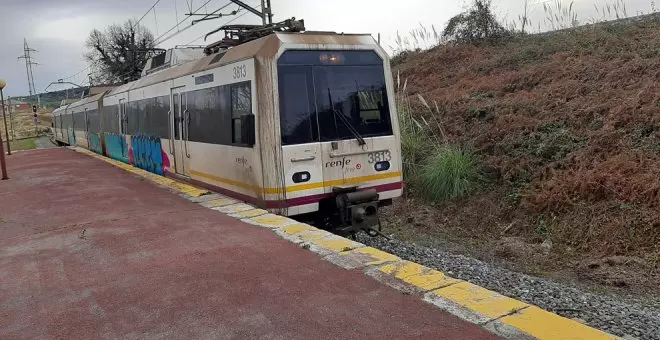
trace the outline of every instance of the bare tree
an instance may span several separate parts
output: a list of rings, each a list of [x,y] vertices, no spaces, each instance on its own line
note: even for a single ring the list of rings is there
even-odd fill
[[[129,20],[121,25],[114,24],[110,26],[103,32],[96,29],[91,31],[86,43],[89,50],[85,57],[95,71],[96,77],[95,81],[109,83],[126,83],[138,79],[146,61],[156,53],[154,36],[146,27],[136,24],[135,20]]]

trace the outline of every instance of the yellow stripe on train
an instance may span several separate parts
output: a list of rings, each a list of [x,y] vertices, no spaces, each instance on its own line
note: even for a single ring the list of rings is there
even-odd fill
[[[366,182],[394,178],[400,178],[402,174],[401,172],[392,172],[386,173],[365,176],[361,176],[328,181],[303,184],[286,187],[286,192],[292,192],[323,188],[348,184],[357,184],[362,182]],[[260,191],[262,188],[242,182],[217,176],[194,170],[190,170],[191,175],[192,175],[212,180],[218,182],[249,190]],[[263,192],[267,194],[278,194],[283,192],[282,188],[263,188]]]

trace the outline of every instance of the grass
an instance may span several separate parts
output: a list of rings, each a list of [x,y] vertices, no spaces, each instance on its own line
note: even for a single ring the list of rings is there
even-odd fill
[[[466,196],[473,192],[476,188],[479,177],[476,164],[472,154],[463,148],[447,144],[442,146],[427,158],[423,165],[417,178],[417,183],[422,195],[429,200],[438,202],[441,201],[450,200]]]
[[[37,145],[36,144],[36,138],[28,138],[24,139],[16,140],[10,142],[11,149],[12,151],[27,150],[36,149]]]
[[[404,178],[414,189],[415,193],[431,201],[437,202],[454,199],[468,195],[476,188],[479,178],[478,166],[471,152],[457,145],[450,144],[447,140],[439,120],[441,113],[436,102],[432,108],[422,96],[418,94],[416,102],[406,94],[406,83],[401,87],[400,77],[397,77],[398,107],[404,174]],[[423,115],[429,116],[428,121]]]

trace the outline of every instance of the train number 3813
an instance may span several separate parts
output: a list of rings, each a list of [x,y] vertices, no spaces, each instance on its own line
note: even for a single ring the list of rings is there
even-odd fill
[[[235,66],[233,69],[233,79],[241,79],[247,77],[247,69],[246,65],[242,65],[238,66]]]
[[[382,151],[370,153],[368,155],[368,162],[371,163],[385,161],[390,161],[391,159],[391,154],[389,150],[385,150],[387,151]]]

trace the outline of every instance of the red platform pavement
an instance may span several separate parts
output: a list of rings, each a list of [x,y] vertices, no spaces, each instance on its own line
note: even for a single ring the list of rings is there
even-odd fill
[[[484,339],[496,337],[479,327],[439,310],[415,297],[403,294],[374,280],[357,270],[346,270],[323,260],[317,255],[280,238],[270,231],[249,225],[193,203],[100,160],[66,149],[53,149],[17,153],[7,158],[10,180],[0,182],[0,339],[154,339],[230,338],[239,339]]]

